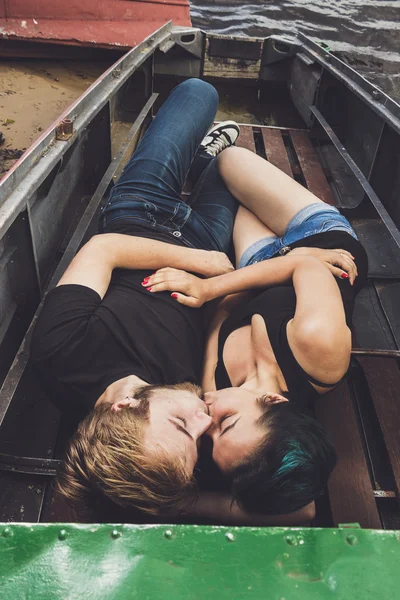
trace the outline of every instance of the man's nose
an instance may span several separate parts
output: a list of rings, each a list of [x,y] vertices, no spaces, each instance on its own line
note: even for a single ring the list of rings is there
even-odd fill
[[[197,435],[200,436],[212,425],[213,421],[212,417],[202,411],[198,411],[197,415]]]

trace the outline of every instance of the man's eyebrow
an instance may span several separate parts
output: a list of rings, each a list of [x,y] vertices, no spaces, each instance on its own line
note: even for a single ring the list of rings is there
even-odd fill
[[[184,427],[180,425],[176,422],[169,418],[168,417],[168,421],[173,424],[176,428],[178,430],[182,432],[187,436],[193,441],[194,441],[194,439],[191,435]]]
[[[242,417],[238,417],[238,419],[224,429],[224,430],[220,435],[219,437],[222,437],[224,435],[235,426],[240,419]]]

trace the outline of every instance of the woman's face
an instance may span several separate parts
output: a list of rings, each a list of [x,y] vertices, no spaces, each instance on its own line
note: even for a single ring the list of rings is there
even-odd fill
[[[223,472],[228,471],[254,451],[267,433],[264,428],[260,427],[257,422],[264,412],[261,402],[256,399],[260,396],[242,387],[237,389],[233,387],[206,393],[203,398],[209,409],[209,413],[213,420],[211,427],[205,433],[213,439],[213,459]],[[272,404],[288,400],[279,394],[267,394],[264,398],[265,403]]]

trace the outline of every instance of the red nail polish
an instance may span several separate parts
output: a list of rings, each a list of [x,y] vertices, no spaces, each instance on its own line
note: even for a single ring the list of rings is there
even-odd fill
[[[348,277],[350,276],[346,273],[343,273],[341,276],[341,278],[346,279],[350,278]]]
[[[176,293],[172,293],[171,296],[172,298],[177,299],[178,295]]]
[[[152,288],[150,287],[148,287],[147,289],[146,287],[147,291],[151,292]]]
[[[144,278],[143,282],[146,283],[149,281],[149,277],[145,277],[147,278]]]

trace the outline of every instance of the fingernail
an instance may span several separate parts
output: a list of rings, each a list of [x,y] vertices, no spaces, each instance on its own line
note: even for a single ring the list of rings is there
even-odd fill
[[[350,276],[346,273],[343,273],[341,276],[341,278],[346,279],[350,278],[348,277]]]
[[[144,278],[143,282],[146,283],[149,281],[149,277],[145,277],[147,278]]]
[[[176,293],[172,293],[171,296],[172,298],[177,299],[178,295]]]
[[[146,287],[147,291],[151,292],[152,288],[150,287],[148,287],[147,289]]]

